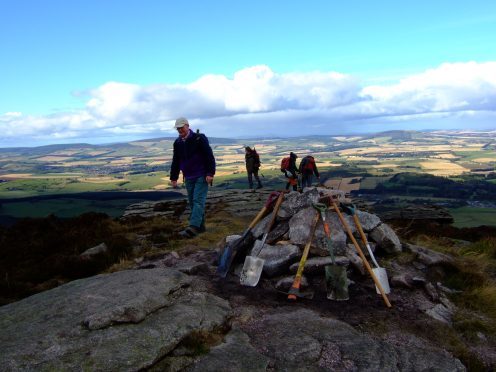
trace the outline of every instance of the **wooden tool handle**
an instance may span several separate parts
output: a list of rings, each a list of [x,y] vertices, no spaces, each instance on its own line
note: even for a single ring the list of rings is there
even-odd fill
[[[334,208],[338,215],[340,220],[347,232],[362,260],[366,268],[380,292],[383,299],[387,307],[392,307],[392,306],[387,297],[382,286],[374,273],[371,268],[362,251],[352,233],[348,225],[344,219],[342,215],[332,197],[331,196],[330,200]]]
[[[262,209],[253,220],[250,224],[248,228],[250,230],[259,222],[266,212],[267,210],[268,209],[264,206]]]
[[[318,210],[313,220],[309,236],[302,255],[294,281],[292,287],[293,290],[299,290],[304,269],[304,268],[309,252],[313,239],[316,229],[320,214]],[[288,299],[295,300],[297,295],[292,294],[288,294]]]
[[[273,212],[272,217],[267,227],[267,228],[266,232],[269,233],[277,217],[278,212],[282,203],[284,199],[284,192],[280,192],[276,203]]]

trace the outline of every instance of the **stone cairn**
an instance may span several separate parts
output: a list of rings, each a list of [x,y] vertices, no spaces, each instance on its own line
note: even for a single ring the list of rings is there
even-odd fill
[[[303,193],[293,192],[286,194],[277,216],[275,223],[267,237],[265,245],[259,256],[265,261],[261,278],[267,278],[274,282],[276,289],[287,292],[291,286],[305,245],[309,236],[312,221],[317,211],[312,205],[318,202],[320,198],[327,196],[334,196],[339,201],[344,200],[344,192],[317,187],[318,188],[306,188]],[[345,230],[336,212],[331,206],[326,212],[326,220],[330,228],[332,246],[335,254],[336,264],[347,267],[347,271],[355,270],[362,275],[368,275],[364,266]],[[325,274],[325,266],[332,263],[327,244],[327,240],[321,219],[320,218],[317,227],[305,266],[301,289],[322,285]],[[402,246],[399,239],[393,230],[378,217],[373,214],[357,210],[357,215],[373,251],[379,253],[394,253],[401,252]],[[271,218],[271,214],[267,214],[252,230],[252,234],[255,239],[261,239]],[[367,250],[362,244],[352,216],[343,213],[343,216],[366,256],[368,256]],[[239,235],[226,236],[226,244],[238,239]],[[242,268],[243,261],[233,269],[238,276]]]

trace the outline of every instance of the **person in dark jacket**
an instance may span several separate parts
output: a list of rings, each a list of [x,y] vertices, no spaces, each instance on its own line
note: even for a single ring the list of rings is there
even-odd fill
[[[299,166],[299,170],[302,176],[302,188],[311,187],[313,175],[315,175],[320,183],[320,175],[318,171],[314,157],[310,155],[306,155],[301,161]]]
[[[289,165],[288,169],[284,170],[284,175],[285,173],[286,178],[288,178],[286,186],[286,190],[289,190],[290,186],[292,186],[293,190],[296,191],[298,190],[298,178],[297,173],[299,172],[297,167],[296,166],[296,162],[297,156],[294,152],[290,152],[289,161]]]
[[[179,134],[173,145],[173,157],[171,166],[170,177],[172,186],[176,188],[179,174],[182,170],[188,195],[188,199],[191,210],[188,227],[179,233],[183,238],[191,238],[205,231],[205,206],[208,189],[208,185],[212,185],[214,175],[216,168],[215,159],[207,138],[204,134],[194,133],[189,127],[189,121],[185,118],[181,117],[176,120],[175,127]]]
[[[258,183],[257,190],[263,187],[260,179],[258,175],[259,169],[261,165],[259,156],[255,149],[251,149],[248,145],[245,148],[245,159],[247,174],[248,176],[249,188],[253,190],[253,175]]]

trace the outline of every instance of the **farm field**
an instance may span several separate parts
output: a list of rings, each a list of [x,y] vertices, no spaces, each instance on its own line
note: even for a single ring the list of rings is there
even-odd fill
[[[293,151],[299,156],[298,161],[307,154],[314,155],[323,181],[328,186],[356,193],[373,190],[380,185],[384,184],[396,174],[405,172],[437,176],[460,181],[468,177],[485,177],[496,170],[496,132],[442,131],[423,132],[409,131],[390,131],[373,135],[333,136],[316,136],[293,138],[237,139],[209,138],[217,163],[217,172],[213,187],[224,188],[242,188],[247,186],[244,158],[244,146],[255,147],[262,161],[261,176],[266,187],[281,188],[285,187],[285,179],[279,170],[281,159]],[[172,157],[172,145],[175,138],[161,138],[106,145],[75,144],[71,145],[55,145],[32,148],[0,148],[0,201],[5,200],[37,196],[116,191],[126,192],[171,190],[168,174]],[[460,222],[467,211],[458,211]],[[1,213],[15,213],[3,206]],[[19,206],[19,211],[30,210],[29,206]],[[495,184],[496,180],[489,177],[487,183]],[[491,215],[491,210],[481,212]]]

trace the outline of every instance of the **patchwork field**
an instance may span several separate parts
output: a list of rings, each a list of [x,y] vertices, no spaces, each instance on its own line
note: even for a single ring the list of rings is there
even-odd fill
[[[260,155],[262,166],[260,171],[263,183],[269,187],[278,188],[284,187],[286,181],[279,169],[281,160],[292,151],[299,156],[298,163],[308,153],[315,157],[323,182],[327,181],[326,185],[348,192],[373,189],[397,173],[410,172],[458,179],[474,176],[483,177],[495,171],[496,161],[496,132],[469,132],[439,131],[435,132],[391,131],[375,135],[351,136],[320,136],[301,138],[274,138],[244,140],[209,138],[217,163],[217,171],[213,187],[226,188],[247,187],[244,153],[244,146],[255,147]],[[169,173],[174,138],[160,138],[109,145],[57,145],[34,148],[0,149],[0,199],[14,199],[24,197],[88,192],[170,190]]]
[[[329,136],[298,138],[243,140],[210,138],[217,164],[216,184],[222,183],[245,175],[244,146],[256,147],[262,162],[261,172],[277,177],[282,175],[278,172],[281,159],[292,151],[298,154],[300,159],[308,153],[315,156],[320,171],[330,171],[347,165],[361,168],[372,175],[380,177],[402,172],[416,172],[448,177],[469,174],[486,174],[494,170],[496,164],[495,141],[496,132],[422,132],[392,131],[375,135],[359,136]],[[0,198],[6,198],[65,192],[98,191],[129,191],[163,189],[169,186],[167,175],[171,163],[173,138],[161,138],[105,146],[83,145],[59,145],[36,148],[0,149]],[[353,189],[360,188],[359,183],[353,185]],[[345,180],[341,185],[348,185]]]

